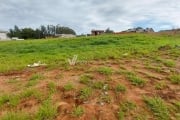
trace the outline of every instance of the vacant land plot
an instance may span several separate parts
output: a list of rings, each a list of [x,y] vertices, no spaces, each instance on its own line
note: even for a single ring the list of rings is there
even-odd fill
[[[69,39],[30,40],[24,41],[0,42],[0,119],[5,120],[30,120],[34,119],[41,120],[112,120],[176,120],[180,119],[180,36],[155,35],[143,34],[129,34],[125,35],[107,35],[95,37],[84,37]],[[33,68],[28,68],[27,65],[39,61],[47,65]],[[69,65],[68,60],[73,58],[74,54],[78,56],[75,66]]]

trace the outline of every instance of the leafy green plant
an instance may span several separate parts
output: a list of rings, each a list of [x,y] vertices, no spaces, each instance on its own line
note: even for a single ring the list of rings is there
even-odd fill
[[[159,120],[169,120],[170,117],[168,108],[164,101],[159,97],[145,97],[144,100],[147,105],[152,111],[157,118]]]
[[[180,84],[180,75],[175,74],[170,76],[170,81],[174,84]]]
[[[100,67],[96,70],[100,73],[106,75],[112,75],[113,71],[110,67]]]
[[[160,90],[161,90],[167,87],[166,83],[164,82],[159,82],[155,85],[155,89]]]
[[[53,104],[51,100],[49,99],[47,100],[45,100],[40,107],[38,111],[36,116],[38,120],[53,120],[57,114],[57,107],[54,105]]]
[[[3,120],[31,120],[30,116],[26,113],[22,112],[16,112],[10,111],[12,112],[8,112],[0,119]]]
[[[20,99],[19,95],[13,94],[5,94],[1,96],[0,97],[0,107],[5,104],[7,104],[13,107],[18,105],[20,101]]]
[[[115,92],[125,92],[126,91],[126,87],[124,85],[118,84],[115,88]]]
[[[72,83],[68,83],[63,86],[63,87],[65,91],[70,91],[74,89],[74,87]]]
[[[87,74],[86,75],[82,75],[80,78],[80,83],[88,85],[89,83],[90,85],[90,83],[93,78],[91,75]]]
[[[52,93],[56,92],[56,84],[54,82],[50,82],[49,81],[48,86],[50,93]]]
[[[79,117],[83,115],[84,113],[84,109],[82,107],[78,106],[79,107],[76,107],[73,109],[72,116],[77,117]]]
[[[105,85],[104,82],[98,81],[96,82],[94,82],[92,86],[94,87],[92,88],[99,89],[103,89],[104,85]]]
[[[86,88],[82,88],[80,91],[80,99],[85,100],[86,100],[90,97],[92,93],[92,89],[88,87],[84,87]]]

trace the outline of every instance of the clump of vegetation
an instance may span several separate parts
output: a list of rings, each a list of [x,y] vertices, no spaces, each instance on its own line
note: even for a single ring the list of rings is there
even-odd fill
[[[89,85],[92,79],[93,79],[92,75],[86,74],[87,75],[82,75],[80,78],[80,83],[87,85]]]
[[[37,84],[38,82],[38,80],[40,80],[44,78],[44,76],[40,74],[33,74],[29,79],[29,80],[26,86],[29,86],[27,87],[32,86],[33,86]]]
[[[130,101],[125,101],[121,103],[120,106],[118,113],[118,119],[120,120],[124,120],[126,112],[127,113],[128,113],[136,108],[136,104]]]
[[[13,106],[13,107],[18,105],[20,101],[20,96],[19,95],[11,94],[12,95],[8,94],[3,94],[5,95],[0,96],[0,107],[5,104],[7,104],[11,106]]]
[[[111,101],[111,97],[108,95],[102,95],[100,98],[100,102],[106,103],[110,103]]]
[[[174,84],[180,84],[180,75],[174,74],[176,75],[171,75],[170,77],[170,81]]]
[[[145,97],[144,100],[147,105],[152,111],[157,118],[159,120],[169,120],[170,117],[168,108],[164,101],[159,97]]]
[[[104,82],[98,81],[93,83],[93,88],[98,89],[103,89],[104,85],[105,85]]]
[[[56,92],[57,88],[56,90],[56,84],[54,82],[50,82],[49,81],[48,86],[50,93],[52,93]]]
[[[155,85],[155,89],[160,90],[161,90],[167,87],[166,83],[164,82],[159,82]]]
[[[74,87],[72,83],[68,83],[63,86],[63,87],[65,91],[70,91],[74,89]]]
[[[106,75],[112,75],[113,71],[110,67],[100,67],[96,70],[100,73]]]
[[[26,98],[33,97],[39,100],[41,100],[42,94],[38,91],[35,89],[28,89],[24,91],[23,90],[23,94],[22,92],[20,96],[22,97],[20,98]]]
[[[126,91],[126,87],[124,85],[118,84],[115,88],[115,92],[125,92]]]
[[[169,67],[173,67],[177,64],[172,60],[163,59],[159,57],[155,57],[156,61],[163,63],[165,66]]]
[[[82,88],[80,91],[80,97],[79,95],[80,99],[85,100],[87,100],[92,94],[92,89],[88,87],[84,87],[86,88]]]
[[[0,119],[3,120],[30,120],[30,116],[27,114],[23,112],[18,111],[20,112],[14,112],[10,111],[12,112],[8,112]]]
[[[120,70],[120,73],[125,74],[129,81],[131,81],[133,85],[137,86],[141,86],[141,87],[145,85],[146,81],[146,80],[139,78],[135,73],[128,71],[124,70]]]
[[[36,115],[37,119],[42,120],[49,120],[54,119],[57,114],[57,107],[53,105],[52,101],[50,99],[46,100],[45,100],[40,107],[37,113],[37,117]]]
[[[73,109],[72,116],[77,117],[79,117],[83,115],[84,113],[84,109],[82,107],[78,106],[79,107],[76,107]]]

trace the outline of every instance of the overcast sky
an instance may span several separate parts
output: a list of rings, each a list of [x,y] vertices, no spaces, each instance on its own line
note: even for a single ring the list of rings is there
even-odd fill
[[[89,33],[93,29],[105,29],[109,27],[116,31],[126,30],[126,29],[139,26],[144,27],[153,27],[155,30],[168,29],[180,27],[180,0],[0,0],[0,29],[7,30],[15,25],[22,27],[31,27],[35,28],[41,25],[54,24],[54,25],[59,24],[63,26],[67,26],[73,28],[78,34],[85,33]]]

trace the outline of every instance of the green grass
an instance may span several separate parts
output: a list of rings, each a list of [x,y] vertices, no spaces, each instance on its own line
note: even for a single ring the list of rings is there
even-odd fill
[[[170,76],[170,81],[174,84],[180,84],[180,75],[176,74]]]
[[[112,75],[113,70],[109,67],[100,67],[96,70],[100,73],[106,75]]]
[[[3,120],[31,120],[30,116],[26,113],[22,112],[8,112],[0,119]]]
[[[40,107],[37,113],[36,118],[39,120],[54,120],[54,119],[57,114],[57,109],[56,105],[54,105],[50,99],[48,99],[44,101]]]
[[[80,90],[80,94],[79,98],[85,101],[85,100],[89,100],[88,99],[92,94],[92,89],[89,87],[85,87],[81,89]]]
[[[147,103],[147,105],[151,110],[158,120],[169,120],[170,118],[170,116],[168,108],[166,104],[163,99],[162,99],[159,97],[146,97],[144,98],[146,105]]]
[[[77,117],[79,117],[83,115],[84,113],[84,109],[82,107],[78,106],[79,107],[76,107],[73,109],[72,116]]]
[[[101,81],[96,81],[98,82],[94,82],[92,86],[93,88],[98,89],[103,89],[103,88],[105,84],[105,83]]]
[[[126,70],[120,70],[120,73],[125,75],[127,78],[133,85],[142,87],[143,86],[145,85],[146,82],[147,81],[139,77],[134,73]]]
[[[83,74],[80,78],[80,83],[87,85],[89,85],[91,81],[93,78],[93,76],[88,74],[84,75]]]
[[[5,104],[7,104],[11,106],[12,107],[14,107],[18,105],[20,101],[20,96],[17,94],[3,94],[5,95],[1,95],[0,98],[0,107],[1,107]]]
[[[159,82],[155,84],[155,89],[160,90],[161,90],[167,87],[167,84],[164,82]]]
[[[168,44],[171,48],[172,53],[176,56],[180,55],[178,48],[173,47],[180,44],[180,40],[179,35],[169,36],[162,35],[142,34],[128,34],[126,35],[104,35],[96,37],[82,37],[66,39],[60,38],[56,39],[36,40],[14,41],[9,41],[1,42],[0,47],[0,72],[6,72],[14,70],[21,70],[27,67],[28,64],[32,64],[39,61],[45,63],[49,66],[54,66],[58,67],[62,65],[66,62],[68,58],[72,58],[73,55],[78,55],[78,60],[102,60],[110,58],[114,59],[123,57],[123,54],[129,53],[128,57],[136,56],[149,55],[149,54],[154,55],[153,53],[159,51],[158,48]],[[169,64],[172,66],[172,63]]]
[[[68,83],[63,86],[63,87],[65,91],[70,91],[74,89],[74,87],[72,83]]]
[[[116,92],[126,92],[126,87],[124,85],[118,84],[117,86],[116,84],[115,91]]]
[[[42,98],[42,95],[38,90],[34,89],[28,89],[24,90],[20,95],[20,98],[28,98],[33,97],[39,100],[43,99]]]
[[[57,87],[55,83],[53,82],[49,82],[48,85],[49,90],[50,94],[55,93],[57,91],[56,87]]]
[[[36,85],[39,81],[40,80],[41,80],[45,77],[43,75],[38,73],[39,74],[33,74],[29,79],[27,84],[25,85],[28,87],[30,87]]]

